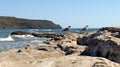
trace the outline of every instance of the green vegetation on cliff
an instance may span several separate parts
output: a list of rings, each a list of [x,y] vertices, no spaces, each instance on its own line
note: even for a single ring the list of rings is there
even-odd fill
[[[61,28],[61,26],[53,23],[52,21],[44,20],[35,20],[25,19],[13,17],[4,16],[0,16],[0,28],[38,28],[49,29],[47,28],[57,29]]]

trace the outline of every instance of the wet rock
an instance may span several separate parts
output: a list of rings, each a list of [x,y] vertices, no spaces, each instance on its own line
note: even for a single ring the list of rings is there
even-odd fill
[[[13,35],[21,35],[32,34],[30,32],[24,31],[14,31],[10,33]]]
[[[36,37],[47,38],[53,38],[55,41],[60,40],[64,38],[64,34],[52,34],[42,33],[38,33],[25,31],[14,31],[10,33],[12,34],[10,35],[31,35]]]

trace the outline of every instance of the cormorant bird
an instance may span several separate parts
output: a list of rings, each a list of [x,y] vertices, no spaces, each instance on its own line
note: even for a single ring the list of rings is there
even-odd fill
[[[71,26],[66,27],[63,31],[67,31],[65,32],[70,31]]]

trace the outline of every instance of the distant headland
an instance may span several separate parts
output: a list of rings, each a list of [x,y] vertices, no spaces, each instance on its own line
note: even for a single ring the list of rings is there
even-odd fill
[[[23,28],[21,29],[29,28],[34,29],[32,28],[37,29],[35,28],[44,29],[58,29],[62,28],[60,25],[56,24],[51,21],[47,20],[37,20],[29,19],[19,18],[7,16],[0,16],[0,28]]]

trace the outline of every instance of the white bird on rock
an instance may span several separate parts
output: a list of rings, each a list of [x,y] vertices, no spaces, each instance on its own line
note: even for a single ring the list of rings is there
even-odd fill
[[[70,31],[71,26],[66,27],[63,31],[67,31],[66,32]]]
[[[80,30],[85,33],[85,31],[86,33],[88,29],[88,25],[87,25]]]

